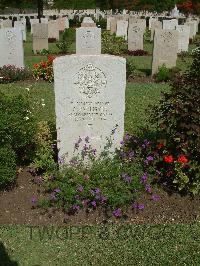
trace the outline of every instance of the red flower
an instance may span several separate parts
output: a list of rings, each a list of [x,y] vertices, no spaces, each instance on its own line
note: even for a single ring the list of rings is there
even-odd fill
[[[181,163],[187,163],[188,161],[189,160],[185,157],[187,156],[181,155],[178,157],[178,162]]]
[[[160,149],[164,147],[164,144],[163,143],[159,143],[158,145],[157,143],[157,148]]]
[[[174,161],[174,159],[172,155],[169,155],[164,157],[164,161],[167,163],[173,163]]]

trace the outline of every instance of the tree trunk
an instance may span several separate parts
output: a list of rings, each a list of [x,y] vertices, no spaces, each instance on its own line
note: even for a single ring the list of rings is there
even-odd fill
[[[43,6],[44,8],[43,0],[37,0],[38,15],[38,17],[40,20],[43,16]]]

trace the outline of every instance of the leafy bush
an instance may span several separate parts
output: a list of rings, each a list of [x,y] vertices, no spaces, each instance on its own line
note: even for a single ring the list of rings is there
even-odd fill
[[[51,130],[47,122],[43,121],[38,123],[35,136],[34,137],[34,141],[36,150],[36,154],[33,162],[31,166],[38,172],[36,173],[46,172],[50,172],[57,168],[57,166],[54,160],[54,153],[55,155],[54,149],[54,145],[52,145],[53,142],[52,137]]]
[[[155,109],[152,116],[153,121],[157,123],[160,136],[166,142],[164,152],[167,157],[164,159],[165,166],[158,164],[159,171],[161,175],[160,179],[165,180],[172,185],[176,185],[179,190],[196,194],[200,192],[200,133],[200,86],[199,88],[200,80],[200,46],[192,52],[194,59],[190,69],[185,73],[174,78],[172,85],[172,89],[170,93],[166,93]]]
[[[0,67],[0,84],[3,83],[9,83],[18,81],[23,80],[29,79],[33,76],[32,75],[31,71],[27,68],[20,68],[16,67],[13,65],[4,65],[6,66]]]
[[[151,30],[146,29],[145,33],[144,34],[144,41],[146,42],[150,42],[151,40]]]
[[[107,24],[107,20],[101,17],[99,20],[100,21],[95,21],[95,22],[99,28],[100,27],[102,30],[106,30]]]
[[[70,48],[72,44],[75,40],[75,30],[72,28],[68,28],[67,30],[66,28],[64,32],[63,32],[61,41],[58,43],[56,45],[62,54],[64,54],[69,51]]]
[[[131,56],[144,56],[148,55],[148,52],[143,50],[139,50],[141,49],[133,51],[128,51],[128,54]]]
[[[112,214],[117,217],[121,217],[126,212],[127,208],[134,207],[132,208],[143,209],[144,205],[138,203],[139,192],[146,191],[151,199],[154,195],[151,186],[151,176],[146,173],[146,168],[152,164],[151,156],[146,152],[149,145],[148,140],[142,141],[128,134],[126,134],[121,148],[110,158],[109,151],[110,143],[106,149],[102,152],[100,156],[96,157],[97,151],[91,147],[89,138],[85,137],[85,142],[80,138],[75,145],[78,155],[73,158],[67,166],[61,158],[59,158],[60,166],[60,170],[53,172],[48,178],[44,178],[44,186],[49,197],[43,201],[39,201],[38,205],[52,206],[56,206],[63,209],[68,214],[73,214],[83,207],[89,211],[98,207],[103,208],[108,214]],[[79,146],[83,146],[82,150],[79,153]]]
[[[116,37],[116,35],[115,34],[111,35],[108,31],[104,31],[102,34],[102,49],[104,53],[115,55],[120,55],[124,53],[127,49],[127,47],[125,39],[122,37]]]
[[[50,51],[46,49],[42,49],[40,52],[41,55],[46,55],[50,54]]]
[[[126,60],[126,74],[127,78],[133,77],[134,76],[136,72],[136,68],[132,60]]]
[[[29,158],[31,154],[32,150],[33,137],[35,130],[35,126],[34,119],[30,110],[29,103],[27,99],[21,95],[17,96],[8,96],[1,93],[0,96],[0,147],[6,146],[10,146],[16,154],[18,162],[21,163]]]
[[[12,148],[9,146],[1,146],[0,149],[0,188],[7,186],[11,184],[15,181],[16,175],[16,155]]]
[[[159,69],[157,73],[155,74],[155,78],[156,82],[166,82],[173,79],[175,76],[180,70],[176,67],[170,69],[168,68],[164,65],[161,67],[159,67]]]
[[[51,83],[54,79],[53,72],[53,61],[55,58],[51,56],[48,56],[48,60],[47,61],[43,61],[37,64],[34,64],[33,73],[34,76],[36,80],[42,79]]]

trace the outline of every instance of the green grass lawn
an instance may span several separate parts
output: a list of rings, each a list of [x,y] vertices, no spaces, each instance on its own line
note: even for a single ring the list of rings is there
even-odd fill
[[[4,260],[2,247],[0,250],[0,266],[10,265],[29,266],[45,266],[50,265],[54,266],[58,265],[62,266],[85,265],[98,265],[102,266],[111,265],[127,265],[166,266],[171,265],[175,266],[190,265],[200,265],[200,224],[187,225],[182,224],[176,225],[120,225],[113,224],[106,227],[97,226],[93,227],[69,227],[65,228],[45,227],[49,231],[49,236],[43,227],[30,229],[30,227],[20,226],[0,226],[0,241],[3,242],[5,250],[11,261],[18,264],[5,264],[8,259]]]

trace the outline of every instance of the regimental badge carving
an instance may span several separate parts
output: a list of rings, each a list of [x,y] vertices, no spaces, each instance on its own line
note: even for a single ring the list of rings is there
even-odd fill
[[[74,83],[78,88],[79,92],[83,95],[88,98],[92,98],[94,96],[100,93],[106,86],[107,82],[105,74],[98,68],[93,65],[90,62],[89,64],[81,69],[80,70],[75,76],[74,79],[75,80]]]
[[[12,32],[14,31],[7,30],[5,34],[6,34],[6,37],[9,42],[12,41],[16,40],[16,35]]]

